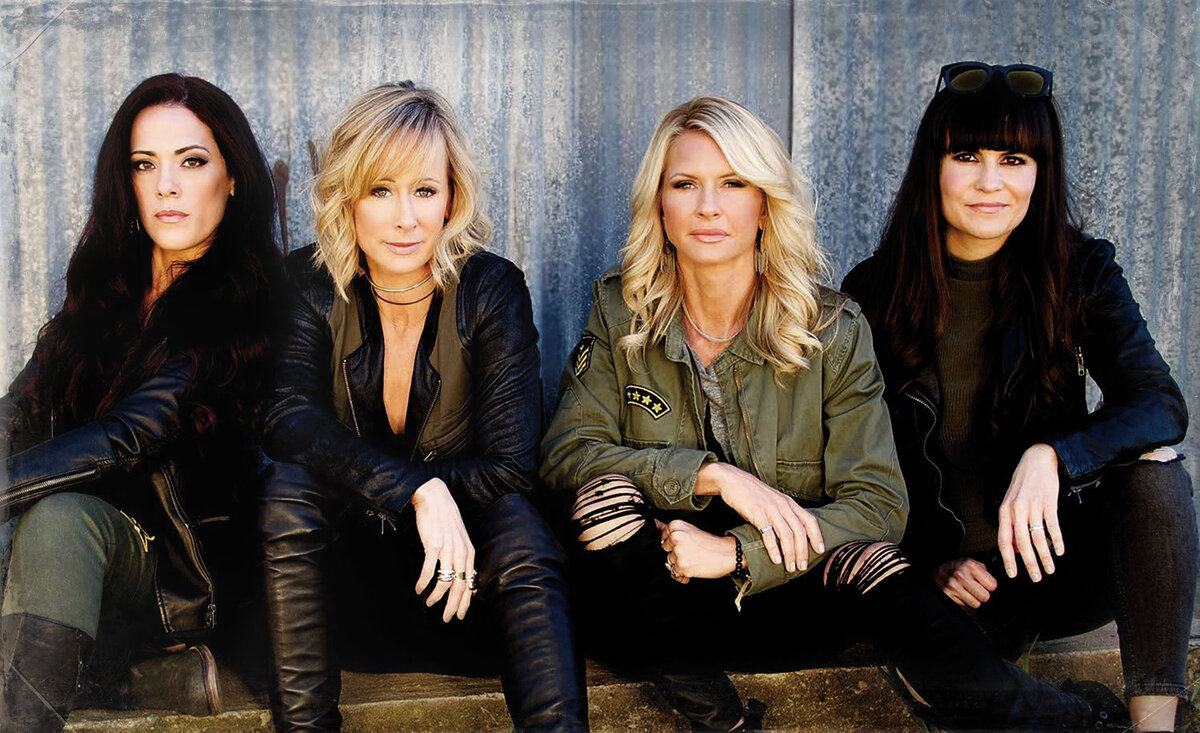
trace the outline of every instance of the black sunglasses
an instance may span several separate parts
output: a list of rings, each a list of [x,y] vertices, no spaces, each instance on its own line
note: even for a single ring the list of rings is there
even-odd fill
[[[1038,98],[1051,95],[1052,75],[1049,70],[1036,66],[1024,64],[1016,64],[1001,66],[971,61],[948,64],[941,68],[936,93],[944,86],[948,91],[958,94],[975,94],[986,88],[996,73],[1000,73],[1008,90],[1016,96],[1026,98]]]

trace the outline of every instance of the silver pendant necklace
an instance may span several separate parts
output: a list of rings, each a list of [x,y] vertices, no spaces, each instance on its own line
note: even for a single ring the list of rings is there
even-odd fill
[[[707,341],[718,344],[725,344],[733,341],[742,329],[740,328],[731,335],[727,337],[714,337],[702,331],[687,309],[686,302],[682,303],[682,311],[688,323],[697,334]]]

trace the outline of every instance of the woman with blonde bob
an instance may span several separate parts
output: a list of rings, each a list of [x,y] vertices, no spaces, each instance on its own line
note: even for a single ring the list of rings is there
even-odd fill
[[[972,622],[910,567],[897,548],[908,508],[868,325],[853,301],[821,285],[825,258],[816,238],[813,205],[778,136],[750,111],[724,98],[703,95],[667,112],[651,141],[633,186],[631,228],[621,265],[595,282],[592,313],[560,383],[560,404],[542,445],[542,477],[571,502],[571,528],[591,634],[600,650],[630,645],[653,664],[652,675],[667,700],[698,729],[728,730],[762,725],[762,704],[744,705],[722,668],[725,663],[788,659],[836,650],[858,637],[874,641],[927,703],[920,711],[933,721],[973,726],[1088,725],[1096,714],[1085,700],[1030,678],[992,653]]]
[[[478,634],[446,633],[443,622],[465,618],[477,593],[495,637],[507,703],[517,729],[583,730],[587,723],[581,660],[576,657],[559,547],[528,499],[535,477],[536,442],[541,430],[540,363],[530,298],[520,269],[481,248],[491,229],[480,207],[481,179],[448,104],[441,94],[406,83],[379,86],[355,100],[334,126],[314,185],[317,243],[290,256],[293,287],[291,328],[278,363],[264,446],[273,463],[264,488],[261,524],[266,557],[269,624],[274,655],[273,713],[277,730],[339,730],[339,674],[333,648],[347,661],[373,670],[418,656],[444,663],[461,647],[479,651]]]

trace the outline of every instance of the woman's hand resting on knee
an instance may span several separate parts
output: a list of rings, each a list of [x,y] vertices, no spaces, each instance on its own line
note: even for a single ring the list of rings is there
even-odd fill
[[[434,478],[421,485],[414,494],[411,501],[415,514],[416,525],[425,553],[425,558],[415,589],[418,594],[422,594],[432,581],[436,583],[426,602],[432,608],[444,595],[447,599],[442,621],[449,622],[452,617],[465,618],[472,596],[467,580],[475,578],[475,552],[457,506],[446,484],[440,479]]]
[[[694,491],[698,495],[718,496],[748,522],[759,528],[770,557],[775,564],[784,563],[789,572],[808,569],[809,544],[818,553],[824,552],[825,548],[819,525],[815,517],[797,504],[793,498],[759,480],[754,476],[730,464],[712,462],[704,465],[699,471]]]
[[[944,563],[936,568],[933,576],[934,580],[944,593],[960,606],[978,608],[990,599],[990,592],[996,590],[998,583],[982,562],[968,558],[959,558]]]
[[[1064,555],[1065,547],[1057,513],[1059,494],[1058,458],[1053,448],[1046,444],[1038,443],[1027,449],[1019,461],[999,510],[997,542],[1007,576],[1014,579],[1019,573],[1015,555],[1019,555],[1033,582],[1041,581],[1043,567],[1047,575],[1055,571],[1053,557]]]

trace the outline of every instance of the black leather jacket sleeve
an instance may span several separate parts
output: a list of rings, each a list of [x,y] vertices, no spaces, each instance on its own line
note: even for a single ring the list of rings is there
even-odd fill
[[[345,491],[376,510],[396,515],[408,505],[417,488],[434,476],[425,468],[397,458],[373,446],[337,421],[332,404],[333,376],[330,369],[333,345],[327,321],[297,286],[293,292],[289,328],[276,362],[276,371],[266,413],[264,447],[268,456],[274,460],[302,465],[328,485]]]
[[[1081,346],[1084,363],[1103,394],[1103,406],[1058,433],[1048,441],[1057,452],[1064,472],[1073,483],[1086,482],[1111,463],[1135,460],[1141,453],[1159,446],[1179,443],[1187,432],[1188,416],[1184,399],[1164,359],[1160,355],[1116,259],[1113,245],[1103,239],[1086,242],[1082,254],[1084,327],[1085,331]]]
[[[0,508],[17,511],[43,496],[65,490],[96,479],[114,469],[131,470],[145,460],[158,455],[178,437],[180,430],[180,403],[192,380],[191,361],[182,355],[168,358],[156,373],[119,401],[101,418],[59,435],[50,437],[23,451],[7,456],[3,492],[0,498]]]
[[[19,437],[31,431],[30,412],[27,405],[23,404],[23,394],[27,386],[35,377],[37,370],[36,360],[30,359],[10,385],[8,392],[0,400],[0,457],[6,458],[14,452],[19,452],[24,441]]]
[[[480,510],[496,499],[510,492],[531,493],[537,468],[537,449],[542,429],[542,411],[538,333],[534,324],[530,296],[521,271],[505,261],[502,267],[490,267],[479,280],[465,281],[460,285],[459,332],[463,336],[470,355],[473,402],[470,431],[473,440],[460,455],[426,464],[429,469],[446,482],[461,507]]]

